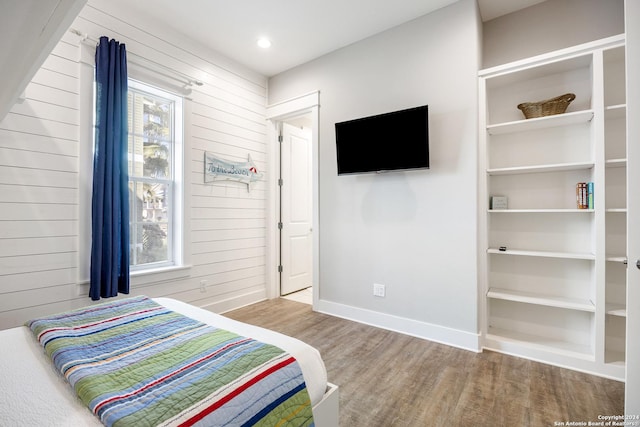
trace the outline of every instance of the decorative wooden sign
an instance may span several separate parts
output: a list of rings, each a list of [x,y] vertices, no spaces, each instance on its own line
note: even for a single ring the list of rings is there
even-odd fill
[[[235,181],[247,184],[248,191],[251,191],[251,185],[263,177],[263,173],[258,171],[256,166],[249,153],[247,162],[235,162],[222,159],[209,152],[205,152],[204,159],[204,183],[220,180],[226,180]]]

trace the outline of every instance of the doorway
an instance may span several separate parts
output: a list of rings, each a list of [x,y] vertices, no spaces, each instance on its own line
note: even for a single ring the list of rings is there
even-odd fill
[[[278,226],[280,234],[280,295],[288,295],[312,287],[313,271],[312,255],[313,251],[312,235],[313,231],[312,218],[312,175],[311,171],[312,141],[311,118],[307,115],[299,117],[282,122],[279,135],[280,147],[280,178],[278,182],[280,193],[280,220]]]
[[[290,286],[286,283],[291,278],[312,287],[312,301],[315,308],[319,297],[319,279],[318,176],[318,148],[319,92],[315,91],[267,107],[267,118],[270,123],[269,130],[270,138],[270,162],[274,171],[269,182],[271,197],[269,202],[268,223],[273,225],[268,227],[267,276],[269,297],[281,297],[301,284]],[[299,229],[292,232],[285,230],[286,222],[293,223]],[[305,176],[304,180],[287,176],[290,172],[295,176]],[[286,189],[287,181],[291,184],[296,184],[295,188]],[[285,196],[281,197],[280,178]],[[310,220],[300,221],[301,217],[310,216]],[[288,193],[292,193],[292,198],[287,202]],[[288,141],[284,142],[286,136],[284,132],[288,132]],[[303,204],[294,200],[306,200]],[[278,141],[282,133],[282,144]],[[292,215],[288,218],[287,209]],[[298,135],[298,130],[302,131],[302,135]],[[301,163],[300,158],[307,159]],[[283,204],[287,204],[283,210]]]

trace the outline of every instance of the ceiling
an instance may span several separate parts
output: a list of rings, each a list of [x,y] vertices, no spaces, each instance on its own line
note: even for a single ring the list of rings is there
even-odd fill
[[[112,0],[118,10],[129,10],[146,16],[162,26],[167,26],[208,47],[266,76],[271,76],[368,37],[449,5],[458,0],[288,0],[181,0]],[[486,21],[542,1],[538,0],[478,0],[482,18]],[[259,48],[256,43],[259,37],[268,37],[273,45],[268,49]]]
[[[483,22],[526,8],[547,0],[477,0]]]
[[[0,0],[2,8],[0,16],[0,78],[2,82],[0,86],[0,121],[4,118],[50,53],[59,40],[84,6],[87,0],[16,0],[12,1]]]

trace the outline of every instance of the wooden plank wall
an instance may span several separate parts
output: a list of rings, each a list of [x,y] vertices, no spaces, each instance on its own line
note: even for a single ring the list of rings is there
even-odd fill
[[[145,24],[108,9],[108,1],[95,0],[86,6],[72,26],[96,39],[102,34],[125,43],[130,54],[163,64],[205,82],[203,86],[195,86],[189,102],[191,114],[185,118],[186,150],[185,180],[190,222],[189,241],[191,268],[189,277],[171,280],[165,277],[133,287],[132,294],[145,294],[153,297],[166,296],[223,311],[265,299],[267,294],[265,269],[267,186],[266,78],[166,30],[152,32]],[[87,262],[86,243],[79,230],[82,216],[90,214],[90,206],[80,206],[79,181],[88,179],[79,167],[79,142],[81,81],[80,76],[80,37],[67,32],[25,91],[25,101],[15,105],[0,125],[0,329],[17,326],[30,318],[88,304],[86,278],[80,277],[80,263]],[[248,193],[245,185],[231,182],[203,183],[203,157],[206,150],[232,160],[246,160],[248,152],[266,177]],[[206,293],[201,290],[201,280],[207,280]]]

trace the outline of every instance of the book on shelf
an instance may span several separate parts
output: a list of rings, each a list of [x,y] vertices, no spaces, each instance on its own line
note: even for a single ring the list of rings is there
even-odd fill
[[[577,209],[594,209],[594,182],[580,182],[576,184],[576,193]]]
[[[507,209],[508,207],[507,197],[505,196],[492,196],[490,199],[490,209]]]

